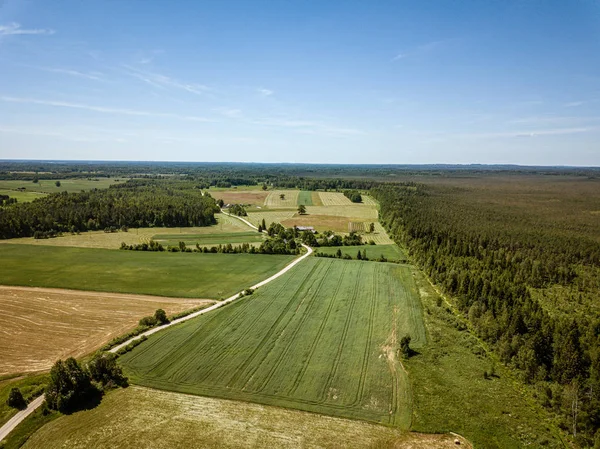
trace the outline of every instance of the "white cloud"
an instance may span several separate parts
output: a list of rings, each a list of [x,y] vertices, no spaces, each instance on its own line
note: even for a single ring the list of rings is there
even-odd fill
[[[207,122],[211,122],[212,120],[202,117],[194,116],[188,116],[170,113],[164,113],[127,109],[98,106],[76,103],[59,101],[43,100],[28,98],[20,98],[16,97],[0,96],[0,101],[16,103],[35,104],[47,106],[60,107],[85,110],[109,114],[124,115],[173,118],[189,121]]]
[[[570,102],[565,104],[564,106],[567,107],[577,107],[582,105],[586,102],[582,101],[573,101],[575,102]]]
[[[274,94],[274,91],[269,89],[263,88],[258,89],[258,91],[261,95],[266,96],[270,96]]]
[[[55,31],[51,29],[23,29],[19,23],[13,22],[6,25],[0,25],[0,36],[11,35],[51,35],[55,33]]]

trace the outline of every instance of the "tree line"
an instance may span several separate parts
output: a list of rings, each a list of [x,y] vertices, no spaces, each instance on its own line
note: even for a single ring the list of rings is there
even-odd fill
[[[82,232],[93,230],[128,227],[149,227],[206,226],[216,223],[214,214],[220,210],[211,196],[204,196],[197,190],[176,188],[153,181],[134,180],[126,183],[114,185],[107,189],[76,193],[61,192],[37,199],[30,203],[19,203],[2,208],[0,215],[0,238],[31,237],[38,231],[40,238],[50,237],[62,232]]]

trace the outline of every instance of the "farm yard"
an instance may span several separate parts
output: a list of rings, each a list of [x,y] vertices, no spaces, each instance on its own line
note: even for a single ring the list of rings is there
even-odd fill
[[[398,360],[399,339],[406,334],[411,334],[413,347],[419,348],[426,340],[419,297],[409,269],[398,265],[310,258],[285,275],[241,301],[158,334],[119,359],[132,382],[145,386],[187,393],[237,399],[389,424],[405,429],[410,427],[412,394],[410,384]]]
[[[170,314],[214,303],[209,300],[197,300],[186,298],[172,298],[108,293],[86,292],[69,290],[29,288],[0,286],[0,302],[4,310],[0,317],[0,327],[3,341],[10,340],[11,344],[0,344],[0,376],[9,374],[48,370],[57,359],[63,359],[71,356],[78,357],[91,353],[115,337],[126,332],[135,327],[141,317],[153,314],[156,309],[161,308]]]
[[[0,272],[0,284],[36,287],[45,287],[141,294],[174,297],[219,299],[227,297],[238,291],[264,279],[278,271],[293,260],[294,256],[276,255],[167,253],[43,246],[2,244],[0,248],[0,259],[4,267]]]
[[[75,449],[125,448],[162,449],[175,447],[213,448],[217,447],[255,448],[259,447],[288,448],[305,448],[376,447],[382,449],[405,447],[416,449],[436,448],[443,449],[456,447],[453,435],[445,434],[431,435],[403,432],[393,428],[352,420],[331,417],[278,407],[154,390],[136,386],[110,393],[97,408],[62,417],[46,425],[25,443],[23,449],[31,449],[43,446],[48,449],[68,448]],[[462,447],[472,447],[462,440]]]

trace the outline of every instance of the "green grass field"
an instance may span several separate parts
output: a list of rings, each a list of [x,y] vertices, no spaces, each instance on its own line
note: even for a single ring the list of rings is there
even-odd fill
[[[321,252],[327,254],[335,254],[339,248],[342,254],[349,254],[352,258],[356,258],[358,251],[366,250],[367,256],[370,259],[377,259],[382,255],[389,260],[406,260],[407,256],[397,245],[392,244],[390,245],[372,245],[350,246],[328,247],[321,247],[315,248],[315,252]],[[363,240],[369,240],[369,235],[363,236]]]
[[[311,191],[302,191],[298,194],[297,205],[313,206],[312,193]]]
[[[43,197],[43,194],[53,193],[65,191],[70,192],[78,192],[82,190],[102,189],[107,188],[113,184],[126,181],[128,179],[118,178],[98,178],[82,179],[78,178],[76,179],[63,179],[59,180],[62,186],[58,187],[55,184],[57,180],[39,180],[38,184],[30,181],[0,180],[0,193],[5,194],[17,198],[19,202],[26,202],[31,201],[36,198]],[[24,188],[26,191],[17,191],[18,188]]]
[[[132,382],[150,387],[187,393],[236,399],[388,424],[407,429],[411,419],[411,388],[405,373],[397,359],[398,344],[401,337],[410,333],[415,349],[426,342],[419,297],[409,268],[395,265],[309,258],[292,271],[257,291],[251,297],[153,336],[134,350],[119,359]]]
[[[0,248],[0,284],[131,293],[178,297],[205,298],[225,298],[266,278],[279,270],[292,260],[294,256],[237,254],[160,253],[64,247],[2,244]]]
[[[257,232],[249,231],[251,232],[227,233],[221,233],[198,235],[200,234],[158,234],[153,236],[153,240],[157,241],[164,245],[177,246],[180,241],[184,241],[187,246],[193,246],[197,243],[202,246],[209,246],[229,243],[234,244],[251,243],[262,242],[264,239],[263,235]]]

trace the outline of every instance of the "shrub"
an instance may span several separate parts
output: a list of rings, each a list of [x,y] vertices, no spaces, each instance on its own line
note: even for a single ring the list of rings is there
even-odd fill
[[[14,387],[10,390],[8,398],[6,403],[10,407],[22,410],[26,408],[27,404],[19,388]]]

